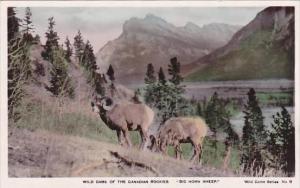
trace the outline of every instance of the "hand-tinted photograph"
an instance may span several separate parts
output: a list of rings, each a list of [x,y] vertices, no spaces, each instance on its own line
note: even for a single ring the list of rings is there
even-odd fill
[[[295,38],[295,11],[293,6],[247,7],[38,7],[7,7],[8,64],[7,68],[8,84],[8,177],[15,177],[276,177],[295,177],[295,122],[294,118]]]

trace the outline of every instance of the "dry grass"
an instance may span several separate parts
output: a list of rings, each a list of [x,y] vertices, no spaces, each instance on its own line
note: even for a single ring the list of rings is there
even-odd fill
[[[227,171],[223,172],[217,169],[206,166],[195,165],[187,161],[179,160],[166,156],[160,154],[147,151],[140,151],[135,148],[128,149],[117,145],[95,141],[79,137],[55,134],[47,131],[38,130],[33,132],[28,130],[15,128],[10,130],[9,143],[9,177],[65,177],[78,176],[82,177],[87,176],[113,176],[117,177],[128,176],[158,176],[150,170],[136,166],[129,166],[119,162],[119,160],[111,155],[110,151],[116,152],[120,155],[131,161],[145,164],[156,170],[160,176],[167,176],[171,177],[180,176],[195,176],[199,177],[222,176],[234,176],[233,172]]]

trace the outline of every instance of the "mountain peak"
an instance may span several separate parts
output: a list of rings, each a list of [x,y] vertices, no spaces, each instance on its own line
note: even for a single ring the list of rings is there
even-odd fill
[[[106,44],[97,54],[97,63],[101,70],[106,70],[109,64],[117,68],[115,74],[119,76],[115,78],[120,80],[124,83],[130,79],[143,80],[145,73],[145,66],[151,61],[153,64],[154,68],[162,67],[167,70],[167,62],[169,62],[171,57],[177,57],[183,65],[194,61],[207,54],[213,50],[226,44],[235,32],[231,30],[227,32],[220,30],[214,32],[210,31],[203,31],[201,27],[191,22],[187,22],[185,26],[181,27],[178,27],[155,15],[151,14],[147,14],[142,18],[134,17],[126,21],[123,26],[123,32],[118,38],[111,42]]]
[[[166,24],[167,22],[163,19],[162,18],[155,15],[151,13],[148,13],[143,20],[147,22],[149,22],[157,24]]]
[[[190,31],[199,31],[201,28],[199,26],[192,22],[187,22],[184,26],[183,28]]]
[[[150,13],[146,14],[146,15],[144,19],[145,20],[154,20],[152,19],[156,20],[156,19],[160,20],[161,18],[151,13]]]
[[[169,23],[163,19],[159,17],[154,15],[154,14],[149,13],[143,18],[139,18],[135,17],[131,18],[125,22],[123,26],[123,30],[125,33],[129,31],[135,31],[135,32],[139,31],[152,30],[158,27],[161,28],[163,28],[170,24]]]

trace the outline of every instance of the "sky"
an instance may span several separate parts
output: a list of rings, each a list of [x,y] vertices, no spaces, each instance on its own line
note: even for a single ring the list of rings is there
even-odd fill
[[[69,8],[63,7],[31,7],[33,24],[35,29],[35,33],[40,35],[43,44],[45,41],[45,32],[47,31],[48,23],[48,18],[53,16],[56,23],[54,30],[58,32],[61,44],[65,39],[67,35],[72,43],[77,31],[80,30],[85,40],[89,40],[93,46],[95,53],[109,41],[117,38],[122,32],[123,23],[127,20],[133,17],[143,18],[148,14],[153,14],[176,26],[183,26],[188,22],[192,22],[199,26],[211,23],[223,23],[243,26],[250,22],[256,15],[260,11],[266,7],[215,7],[204,8],[206,7],[196,8],[185,7],[179,8],[171,7],[163,8],[159,7],[151,8],[144,7],[140,8],[120,7],[99,7],[95,8],[91,7],[84,7],[86,8],[76,7]],[[24,8],[18,7],[16,10],[18,18],[24,18]]]

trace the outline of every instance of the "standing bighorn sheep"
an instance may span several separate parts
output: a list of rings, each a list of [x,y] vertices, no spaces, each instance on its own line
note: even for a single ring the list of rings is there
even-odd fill
[[[207,134],[208,128],[204,120],[198,117],[175,117],[177,118],[172,118],[165,122],[165,123],[159,130],[158,135],[158,139],[151,135],[151,144],[150,149],[153,149],[155,145],[159,150],[166,154],[167,146],[171,145],[175,147],[176,154],[176,158],[179,158],[181,153],[180,146],[181,143],[191,143],[195,152],[190,160],[194,161],[198,155],[200,161],[202,150],[202,146],[204,138]]]
[[[153,110],[148,107],[147,105],[143,104],[139,104],[127,102],[124,101],[118,104],[113,104],[113,100],[111,98],[105,97],[100,98],[100,99],[96,97],[94,102],[91,103],[93,110],[97,112],[100,116],[104,123],[111,129],[116,130],[118,138],[119,143],[122,144],[122,134],[123,134],[127,143],[130,148],[131,146],[131,142],[129,136],[129,131],[133,131],[137,130],[140,134],[142,142],[140,146],[141,150],[144,147],[148,137],[147,132],[154,118],[154,114]]]

